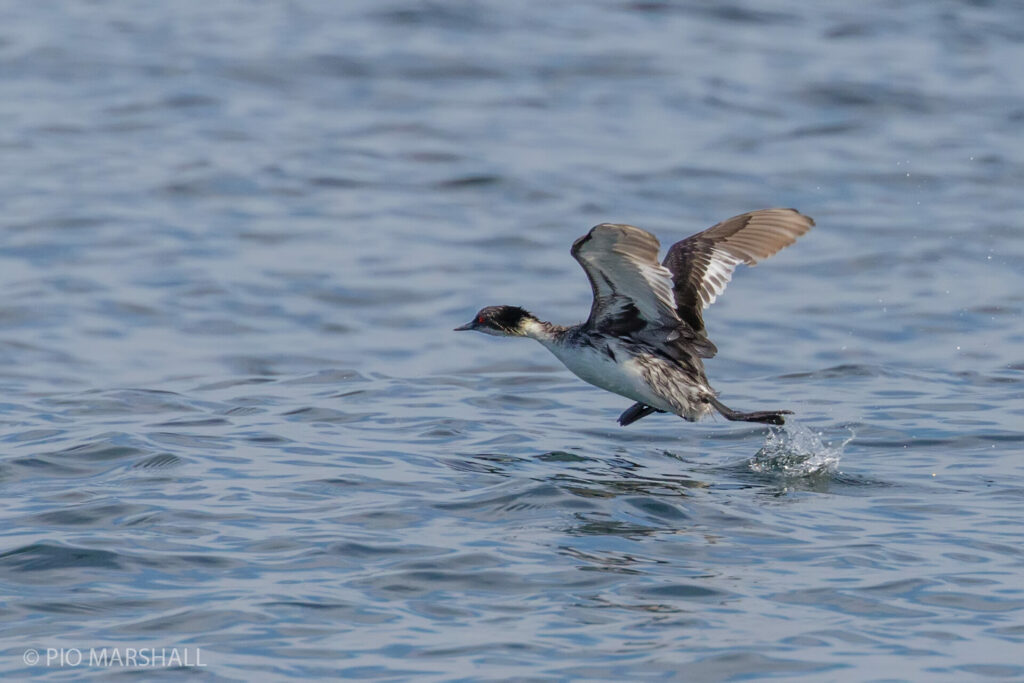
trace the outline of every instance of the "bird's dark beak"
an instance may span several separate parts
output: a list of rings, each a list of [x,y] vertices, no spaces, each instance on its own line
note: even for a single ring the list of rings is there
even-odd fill
[[[454,331],[464,331],[477,329],[476,328],[475,320],[470,322],[465,324],[461,326],[454,328],[453,332]]]

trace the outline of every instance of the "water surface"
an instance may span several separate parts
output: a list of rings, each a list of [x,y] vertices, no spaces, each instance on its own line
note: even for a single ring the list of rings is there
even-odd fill
[[[200,647],[207,666],[186,671],[215,681],[303,677],[600,679],[977,680],[1024,677],[1024,351],[1023,204],[1024,14],[1017,3],[872,3],[832,8],[778,0],[689,7],[657,2],[469,2],[11,4],[0,27],[0,285],[0,590],[0,671],[9,678],[109,675],[109,670],[25,665],[26,648]],[[568,246],[598,221],[632,222],[658,234],[665,245],[737,212],[777,205],[799,207],[819,225],[796,245],[755,270],[743,269],[705,318],[720,352],[707,369],[724,402],[738,409],[793,408],[797,416],[785,430],[714,420],[693,424],[659,414],[623,430],[614,420],[630,402],[580,383],[535,343],[450,333],[484,304],[520,304],[545,319],[569,324],[586,316],[591,292]]]

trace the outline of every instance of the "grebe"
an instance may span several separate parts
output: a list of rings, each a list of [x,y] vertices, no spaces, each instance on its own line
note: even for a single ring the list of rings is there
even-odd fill
[[[660,244],[655,235],[634,226],[602,223],[575,241],[570,252],[586,271],[594,295],[589,318],[580,325],[562,326],[544,322],[518,306],[492,306],[481,309],[472,321],[455,330],[476,330],[490,335],[530,337],[544,345],[571,371],[586,382],[637,401],[617,419],[623,427],[654,412],[669,412],[694,422],[715,409],[729,420],[758,422],[781,425],[788,410],[738,412],[719,402],[705,375],[702,358],[712,358],[718,350],[707,336],[701,312],[722,294],[737,264],[753,265],[791,244],[814,225],[814,220],[793,209],[772,208],[738,215],[673,244],[661,265],[657,260]]]

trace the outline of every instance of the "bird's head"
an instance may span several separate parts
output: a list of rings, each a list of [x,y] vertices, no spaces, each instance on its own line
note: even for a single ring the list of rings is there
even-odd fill
[[[487,334],[497,336],[527,336],[530,322],[537,322],[537,318],[522,308],[513,306],[491,306],[481,309],[471,322],[454,329],[456,331],[474,330]]]

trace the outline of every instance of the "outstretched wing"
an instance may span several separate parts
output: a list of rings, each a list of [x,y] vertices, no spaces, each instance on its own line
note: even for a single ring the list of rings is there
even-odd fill
[[[617,224],[601,224],[594,227],[584,236],[574,242],[571,253],[584,269],[589,279],[593,293],[593,302],[587,325],[619,335],[637,331],[649,325],[673,328],[679,326],[671,271],[658,263],[659,242],[652,234],[633,226]]]
[[[701,310],[712,304],[725,289],[736,266],[741,263],[754,265],[792,243],[814,225],[814,220],[794,209],[774,208],[755,211],[732,217],[673,245],[662,264],[671,271],[674,285],[673,290],[679,318],[686,322],[697,332],[703,334],[705,330]]]

